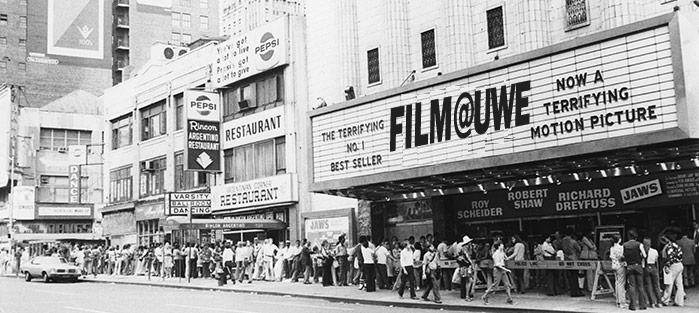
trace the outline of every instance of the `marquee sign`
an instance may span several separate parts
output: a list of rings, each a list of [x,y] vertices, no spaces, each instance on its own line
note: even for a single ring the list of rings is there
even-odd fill
[[[665,26],[542,57],[423,89],[393,96],[369,103],[312,117],[312,138],[314,183],[402,170],[456,161],[512,154],[552,147],[674,128],[678,127],[671,57],[669,29]]]
[[[445,207],[454,209],[447,212],[453,222],[467,223],[471,221],[528,217],[551,217],[560,215],[579,214],[591,212],[609,212],[632,209],[653,208],[671,205],[693,204],[699,195],[699,171],[681,171],[662,174],[618,177],[596,180],[567,183],[562,185],[550,184],[520,188],[493,190],[486,193],[478,192],[445,196]]]
[[[172,192],[166,194],[165,201],[165,215],[170,216],[188,216],[191,209],[193,215],[211,215],[211,194],[207,192],[194,193]]]
[[[216,46],[216,58],[212,65],[212,83],[214,88],[219,88],[251,76],[288,63],[287,57],[288,43],[287,28],[288,20],[285,16],[239,36],[234,37]]]
[[[185,93],[185,110],[186,114],[185,139],[185,169],[188,170],[212,172],[221,172],[220,139],[220,101],[218,93],[195,90],[187,90]]]

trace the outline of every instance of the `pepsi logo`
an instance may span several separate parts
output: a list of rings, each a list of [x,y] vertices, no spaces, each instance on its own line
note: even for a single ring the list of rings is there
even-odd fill
[[[217,110],[217,105],[212,102],[210,98],[204,95],[201,95],[194,100],[190,102],[190,107],[195,109],[201,116],[207,116],[213,111]]]
[[[275,38],[273,34],[269,32],[263,34],[260,40],[260,45],[255,47],[255,54],[259,54],[261,59],[264,61],[269,61],[273,56],[275,51],[274,48],[280,44],[278,38]]]

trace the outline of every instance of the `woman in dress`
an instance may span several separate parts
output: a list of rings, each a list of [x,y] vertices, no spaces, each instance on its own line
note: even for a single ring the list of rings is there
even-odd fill
[[[174,262],[173,257],[173,251],[171,246],[169,242],[167,240],[163,248],[163,262],[162,266],[163,270],[163,277],[172,277],[172,270]]]

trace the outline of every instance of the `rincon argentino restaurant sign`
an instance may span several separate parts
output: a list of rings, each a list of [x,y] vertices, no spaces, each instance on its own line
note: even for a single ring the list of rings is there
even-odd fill
[[[656,131],[678,127],[668,26],[664,26],[542,57],[423,89],[393,96],[369,103],[312,117],[313,133],[314,182],[319,182],[388,172],[463,160],[510,154],[596,140]]]

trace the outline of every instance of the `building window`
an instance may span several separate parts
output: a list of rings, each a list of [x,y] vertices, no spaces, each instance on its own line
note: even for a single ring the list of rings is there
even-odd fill
[[[26,71],[26,63],[22,62],[19,62],[18,65],[18,70],[22,71]]]
[[[182,36],[182,42],[186,43],[187,44],[191,43],[191,34],[189,34],[183,33]]]
[[[255,94],[256,96],[256,104],[259,106],[265,105],[276,102],[282,100],[281,95],[281,86],[283,85],[281,80],[281,76],[276,75],[267,78],[260,81],[255,84],[256,90]]]
[[[116,203],[130,200],[134,197],[132,191],[133,187],[132,166],[128,166],[123,168],[111,170],[110,173],[110,203]]]
[[[503,6],[499,6],[486,11],[487,20],[488,38],[488,43],[489,49],[493,49],[505,46],[504,19],[503,10]]]
[[[60,176],[40,175],[40,184],[36,201],[42,203],[68,203],[69,199],[69,189],[70,189],[68,176]],[[88,182],[88,177],[82,176],[81,178],[80,203],[89,203],[90,190]]]
[[[140,163],[140,196],[146,196],[155,195],[164,193],[164,175],[166,167],[166,157],[161,157],[163,158],[146,161]]]
[[[7,37],[0,37],[0,46],[6,46],[7,44]]]
[[[195,188],[202,187],[210,186],[214,179],[214,175],[206,172],[194,171],[184,171],[184,156],[183,152],[175,153],[175,191],[190,190]]]
[[[176,128],[177,130],[185,128],[184,127],[184,101],[183,94],[181,93],[179,94],[174,96],[174,101],[176,109]]]
[[[26,47],[26,39],[19,39],[19,46],[22,47]]]
[[[380,82],[380,75],[379,52],[379,48],[375,48],[367,51],[368,69],[368,83],[371,84]]]
[[[285,140],[283,136],[275,139],[260,142],[242,146],[224,151],[224,172],[226,182],[239,182],[286,173],[285,150]]]
[[[204,30],[208,30],[209,29],[209,25],[208,16],[202,16],[204,15],[200,16],[200,29]]]
[[[19,19],[19,27],[22,28],[26,28],[27,26],[27,17],[25,16],[20,16]]]
[[[177,12],[172,12],[172,26],[176,27],[180,27],[181,19],[181,14]]]
[[[189,7],[191,6],[191,0],[181,0],[180,3],[182,6]]]
[[[432,29],[421,33],[421,38],[422,60],[422,65],[423,69],[433,67],[437,65],[435,46],[435,31],[436,30]]]
[[[590,25],[589,11],[588,0],[566,0],[566,31]]]
[[[6,69],[7,67],[7,62],[3,60],[0,60],[0,69]]]
[[[187,28],[191,28],[191,15],[189,14],[183,13],[182,16],[182,27]]]
[[[40,130],[40,150],[67,152],[69,145],[89,145],[92,141],[92,131],[60,129],[42,128]]]
[[[204,9],[208,9],[208,0],[200,0],[199,2],[200,8]]]
[[[166,123],[166,115],[165,100],[161,100],[161,101],[144,109],[141,110],[142,137],[142,141],[167,134]]]
[[[178,33],[174,33],[173,31],[172,36],[172,41],[176,43],[182,42],[181,41],[181,35]]]
[[[128,146],[132,144],[133,132],[133,119],[131,114],[120,117],[121,118],[111,121],[112,127],[112,149],[118,149],[122,147]]]
[[[8,23],[8,15],[6,14],[0,14],[0,25],[7,25]]]

